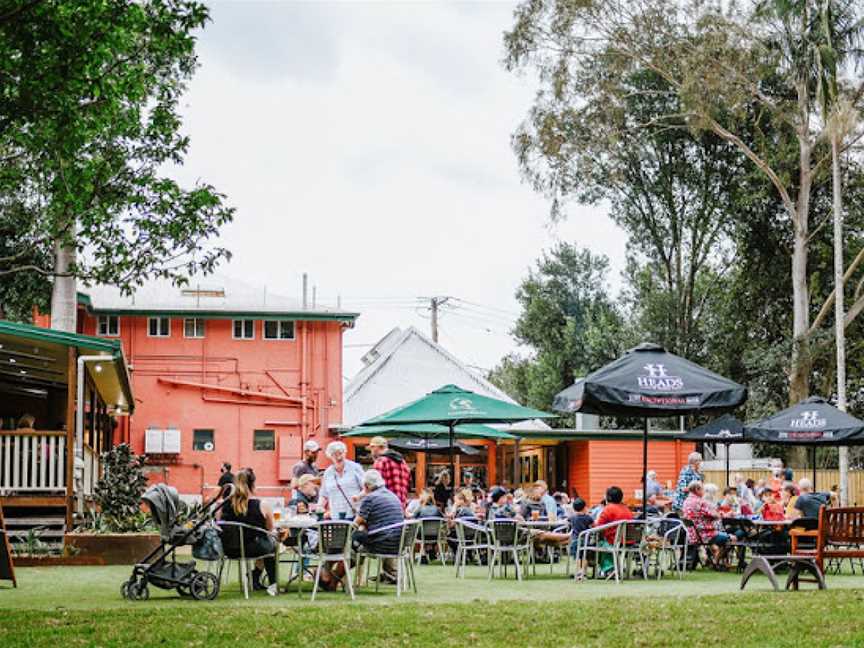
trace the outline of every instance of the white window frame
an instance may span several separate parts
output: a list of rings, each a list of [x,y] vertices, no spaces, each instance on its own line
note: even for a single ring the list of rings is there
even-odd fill
[[[96,332],[99,337],[120,337],[120,317],[116,315],[112,315],[97,315],[97,323]],[[116,321],[116,333],[111,333],[110,323],[112,318]],[[102,333],[102,325],[103,319],[106,324],[105,328],[106,332]]]
[[[171,317],[156,316],[147,318],[147,337],[156,338],[171,338]],[[160,331],[161,320],[166,320],[168,325],[166,334],[161,334]],[[157,333],[153,334],[151,331],[151,324],[155,319],[157,322]]]
[[[183,336],[187,339],[203,339],[206,335],[206,320],[203,318],[184,318],[183,323]],[[187,335],[187,324],[191,322],[194,330],[197,334],[199,322],[201,326],[201,335]]]
[[[254,340],[256,336],[256,328],[255,324],[256,320],[252,319],[232,319],[232,339],[239,340]],[[242,336],[241,338],[236,335],[236,322],[243,322],[244,324],[243,329],[245,334],[245,322],[251,322],[252,326],[252,333],[251,337]]]
[[[296,340],[296,323],[292,320],[262,320],[262,339],[269,341],[282,341],[284,342]],[[268,323],[275,323],[277,326],[277,337],[268,337],[266,331]],[[281,337],[283,323],[284,324],[291,324],[292,333],[291,337]]]

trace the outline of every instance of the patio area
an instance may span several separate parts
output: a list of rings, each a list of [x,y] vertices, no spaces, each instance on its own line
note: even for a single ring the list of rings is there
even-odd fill
[[[452,566],[422,566],[417,571],[419,592],[396,599],[393,587],[384,587],[378,595],[370,588],[360,589],[355,604],[343,593],[322,593],[314,604],[292,593],[272,598],[260,593],[245,602],[236,581],[228,584],[215,602],[183,601],[172,592],[154,590],[149,602],[123,602],[118,588],[129,572],[129,567],[20,568],[18,590],[0,586],[0,645],[126,645],[134,641],[137,645],[225,645],[253,638],[268,644],[300,637],[304,646],[409,645],[413,646],[502,645],[518,636],[522,645],[541,646],[582,645],[799,645],[804,636],[810,645],[853,645],[864,635],[864,621],[860,616],[864,575],[828,576],[828,592],[773,593],[766,579],[755,580],[744,594],[738,592],[739,575],[698,570],[682,580],[630,581],[617,586],[612,582],[575,582],[541,564],[536,575],[522,582],[497,579],[489,583],[484,568],[470,567],[465,579],[456,580]]]

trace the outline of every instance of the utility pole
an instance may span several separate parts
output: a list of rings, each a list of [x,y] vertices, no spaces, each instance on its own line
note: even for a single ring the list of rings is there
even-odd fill
[[[438,309],[449,301],[451,297],[444,296],[430,297],[431,325],[431,336],[433,342],[438,343]]]

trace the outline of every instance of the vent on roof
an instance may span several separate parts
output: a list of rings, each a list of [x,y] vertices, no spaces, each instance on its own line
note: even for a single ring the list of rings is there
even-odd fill
[[[224,289],[205,289],[195,288],[193,289],[181,289],[181,295],[185,297],[195,297],[197,298],[204,297],[225,298],[225,293]]]

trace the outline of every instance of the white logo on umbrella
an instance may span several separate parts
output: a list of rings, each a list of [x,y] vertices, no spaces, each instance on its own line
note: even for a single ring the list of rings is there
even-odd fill
[[[640,388],[659,391],[676,391],[684,388],[683,380],[679,377],[668,375],[667,370],[664,364],[656,363],[650,363],[643,366],[649,375],[637,377],[637,382]]]
[[[823,418],[819,418],[819,414],[817,410],[811,410],[802,412],[800,418],[790,420],[790,428],[819,428],[823,427],[827,424],[827,420]]]
[[[450,402],[449,406],[451,410],[464,411],[473,411],[475,408],[471,400],[466,398],[455,398]]]

